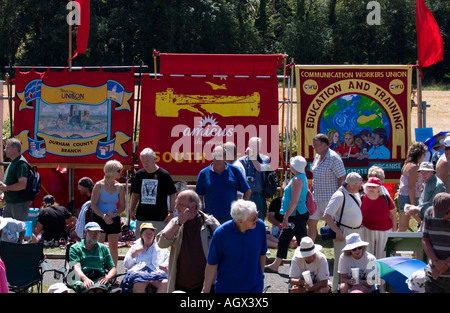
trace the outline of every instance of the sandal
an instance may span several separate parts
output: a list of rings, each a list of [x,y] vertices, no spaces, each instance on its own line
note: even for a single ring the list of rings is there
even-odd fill
[[[278,271],[275,271],[271,269],[267,264],[264,269],[264,272],[269,273],[279,274],[278,273]]]

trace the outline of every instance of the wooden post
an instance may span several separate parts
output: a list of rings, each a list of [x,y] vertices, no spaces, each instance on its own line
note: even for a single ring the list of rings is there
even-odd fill
[[[417,74],[417,89],[416,93],[417,101],[417,122],[418,128],[423,128],[423,115],[422,96],[422,76],[421,71],[422,71],[418,62],[417,61],[417,66],[416,70]]]

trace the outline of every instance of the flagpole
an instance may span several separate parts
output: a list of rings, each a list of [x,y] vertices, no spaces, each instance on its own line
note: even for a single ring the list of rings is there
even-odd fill
[[[73,23],[68,23],[69,28],[68,33],[69,36],[68,41],[68,59],[69,71],[71,71],[72,63],[72,26],[71,24]],[[70,7],[69,12],[69,16],[71,16],[72,11],[72,7]],[[70,3],[70,0],[69,1]]]
[[[423,128],[423,115],[422,96],[422,81],[421,68],[419,62],[417,61],[416,73],[417,77],[417,109],[418,107],[417,114],[417,122],[418,128]]]

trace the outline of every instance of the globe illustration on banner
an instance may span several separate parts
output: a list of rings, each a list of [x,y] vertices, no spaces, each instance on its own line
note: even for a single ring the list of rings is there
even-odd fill
[[[354,136],[358,135],[364,130],[371,132],[377,128],[384,128],[387,134],[387,138],[390,138],[391,129],[388,117],[382,107],[372,99],[366,96],[358,94],[351,94],[342,96],[332,101],[324,110],[320,120],[319,128],[321,133],[326,134],[331,130],[337,130],[340,135],[340,143],[344,143],[344,133],[348,131],[352,132]]]

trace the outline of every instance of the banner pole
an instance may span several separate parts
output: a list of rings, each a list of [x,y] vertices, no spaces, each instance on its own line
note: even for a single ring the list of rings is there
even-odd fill
[[[417,116],[417,120],[418,128],[423,128],[423,116],[422,97],[422,78],[420,65],[418,61],[417,62],[416,74],[417,76],[417,109],[418,107]]]
[[[292,150],[293,130],[293,117],[294,113],[293,106],[293,94],[294,88],[293,84],[294,80],[294,66],[291,66],[291,70],[290,87],[291,88],[290,93],[291,91],[290,100],[290,145],[290,156],[289,160],[292,156]],[[294,60],[292,57],[291,62],[291,64],[294,64]]]
[[[279,151],[280,149],[281,153],[283,152],[284,132],[284,120],[285,102],[284,104],[285,96],[286,75],[286,55],[283,55],[283,85],[282,94],[281,115],[281,129],[279,141],[280,146]],[[286,173],[283,173],[279,176],[281,177],[280,186],[284,185],[283,184]]]
[[[68,61],[69,71],[71,70],[72,64],[72,27],[71,23],[68,23],[68,36],[69,34],[68,41]],[[69,12],[70,17],[72,12],[72,7],[70,7]],[[70,3],[70,0],[69,1]]]

